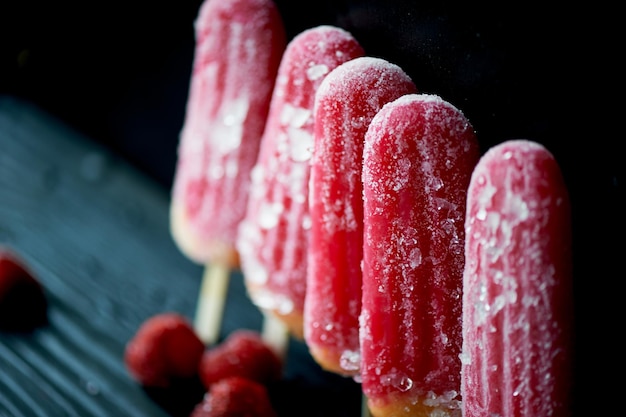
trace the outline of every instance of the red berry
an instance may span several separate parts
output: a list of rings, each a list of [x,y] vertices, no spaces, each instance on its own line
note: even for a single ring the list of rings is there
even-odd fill
[[[47,323],[47,299],[40,283],[27,268],[23,260],[15,253],[7,248],[0,248],[0,330],[7,331],[28,332],[43,324]]]
[[[244,329],[233,331],[221,344],[205,351],[201,360],[199,370],[200,378],[207,389],[216,382],[227,377],[238,376],[246,378],[265,384],[279,380],[282,375],[282,361],[277,355],[263,340],[258,332]]]
[[[169,387],[177,379],[189,378],[196,375],[200,360],[205,349],[205,345],[199,338],[187,320],[179,314],[169,312],[153,316],[142,324],[135,335],[126,345],[124,360],[127,368],[133,377],[145,386]]]
[[[213,384],[205,396],[202,402],[195,407],[190,417],[278,417],[271,403],[266,387],[258,382],[245,378],[235,376],[223,379]]]

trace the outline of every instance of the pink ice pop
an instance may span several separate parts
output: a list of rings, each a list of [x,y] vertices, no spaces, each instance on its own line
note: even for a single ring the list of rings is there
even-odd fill
[[[360,361],[358,317],[361,309],[361,298],[363,239],[362,156],[364,136],[371,120],[384,104],[402,95],[415,92],[416,88],[409,76],[398,66],[379,58],[360,57],[342,64],[327,75],[316,93],[314,131],[315,146],[311,169],[310,194],[311,227],[307,284],[304,319],[304,335],[311,354],[322,368],[346,376],[358,376]]]
[[[462,339],[462,276],[464,264],[464,221],[467,189],[472,171],[480,155],[478,142],[472,126],[460,110],[438,96],[426,94],[409,94],[385,105],[372,121],[365,138],[363,173],[364,218],[363,291],[360,337],[362,357],[362,386],[371,414],[376,417],[391,416],[460,416],[460,358]]]
[[[571,415],[572,349],[572,273],[570,207],[568,193],[558,165],[552,154],[540,144],[526,140],[508,140],[488,150],[475,168],[469,187],[467,205],[463,313],[462,396],[464,417],[500,416],[513,417],[534,417],[541,416],[562,417]]]
[[[237,244],[248,293],[255,304],[284,322],[290,332],[299,339],[303,338],[303,309],[306,286],[308,239],[311,221],[308,205],[308,187],[310,172],[310,161],[313,150],[313,107],[316,90],[326,75],[338,65],[351,59],[364,55],[363,49],[352,35],[341,28],[324,25],[306,30],[295,37],[288,45],[281,62],[265,131],[262,140],[259,158],[252,172],[252,186],[246,216],[241,224]]]
[[[238,266],[238,258],[235,247],[237,228],[245,213],[250,183],[250,172],[257,158],[279,64],[286,45],[284,26],[275,4],[270,0],[204,0],[195,23],[196,35],[196,48],[185,120],[181,134],[171,202],[171,232],[181,251],[192,260],[202,264],[212,262],[232,267]]]

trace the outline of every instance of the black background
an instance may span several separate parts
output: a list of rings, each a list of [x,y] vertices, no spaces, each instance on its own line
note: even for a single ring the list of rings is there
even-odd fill
[[[625,275],[619,259],[623,256],[624,206],[622,144],[625,135],[616,128],[622,121],[619,90],[619,28],[612,23],[617,13],[594,5],[560,8],[533,2],[508,2],[488,7],[437,2],[390,0],[301,2],[290,0],[275,0],[284,18],[289,39],[306,28],[329,23],[351,31],[370,55],[382,57],[401,66],[412,77],[421,92],[438,94],[462,110],[474,125],[483,151],[505,139],[524,138],[538,141],[551,150],[560,163],[571,194],[574,238],[577,344],[576,415],[599,415],[603,408],[619,409],[618,399],[626,378],[619,378],[623,350],[620,344],[624,315],[620,290]],[[2,2],[0,6],[0,92],[29,99],[96,141],[106,144],[168,189],[172,184],[178,135],[183,121],[194,46],[193,22],[201,1],[154,2],[150,1],[64,2]],[[618,382],[609,382],[607,375],[616,374]]]

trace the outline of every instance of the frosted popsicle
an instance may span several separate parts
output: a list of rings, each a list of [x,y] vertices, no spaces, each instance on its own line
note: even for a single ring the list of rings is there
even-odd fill
[[[217,262],[232,267],[238,266],[238,259],[234,245],[238,226],[245,213],[250,183],[250,172],[257,158],[278,68],[286,43],[283,22],[272,0],[205,0],[195,21],[196,47],[185,120],[180,139],[171,206],[171,228],[173,236],[182,251],[191,259],[199,263]]]
[[[361,309],[361,297],[363,240],[362,157],[364,136],[371,120],[384,104],[402,95],[415,92],[416,88],[409,76],[398,66],[379,58],[359,57],[340,65],[326,76],[317,91],[315,101],[314,139],[315,144],[311,170],[310,189],[311,232],[309,250],[309,269],[305,301],[304,330],[305,340],[313,357],[324,369],[346,376],[359,375],[360,361],[358,317]]]
[[[313,109],[315,92],[326,75],[339,64],[364,54],[363,49],[352,35],[341,28],[323,25],[303,31],[289,43],[282,59],[258,161],[252,172],[252,187],[246,216],[241,224],[237,243],[247,288],[253,302],[264,311],[274,315],[285,323],[290,333],[299,339],[303,339],[302,320],[306,285],[308,238],[311,221],[308,204],[308,189],[311,157],[313,150]]]
[[[478,143],[472,126],[460,110],[437,95],[409,94],[385,105],[372,121],[365,136],[363,172],[364,220],[363,291],[360,337],[362,357],[362,388],[373,416],[449,417],[461,415],[460,397],[462,292],[462,276],[464,264],[464,221],[467,189],[472,171],[480,156]]]
[[[464,279],[462,379],[463,411],[465,417],[492,416],[523,417],[547,416],[560,417],[571,415],[572,351],[572,276],[570,206],[568,194],[559,166],[551,153],[541,144],[527,140],[508,140],[489,149],[475,168],[468,191]]]
[[[279,65],[286,45],[286,37],[282,19],[272,0],[204,0],[195,23],[196,45],[184,126],[181,132],[171,200],[170,219],[171,234],[181,251],[191,260],[207,265],[200,292],[195,325],[203,340],[212,343],[217,338],[230,270],[240,266],[235,244],[238,226],[245,213],[250,185],[250,171],[256,161]]]

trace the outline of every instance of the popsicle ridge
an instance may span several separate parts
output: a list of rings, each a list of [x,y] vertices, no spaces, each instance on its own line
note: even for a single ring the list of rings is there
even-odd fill
[[[311,158],[314,146],[313,127],[313,112],[315,92],[326,75],[340,64],[354,58],[364,55],[364,50],[350,33],[338,27],[323,25],[300,32],[288,45],[281,63],[268,119],[262,140],[259,158],[252,172],[252,187],[246,215],[240,226],[237,247],[241,257],[241,264],[249,294],[256,305],[274,315],[287,324],[290,333],[299,339],[303,339],[303,314],[306,285],[308,240],[311,222],[308,199]]]
[[[526,140],[509,140],[493,147],[485,154],[475,169],[469,189],[466,221],[467,239],[465,248],[467,261],[464,276],[464,339],[462,359],[462,389],[465,417],[473,417],[489,415],[517,417],[544,416],[561,417],[571,415],[572,347],[572,292],[570,204],[567,190],[558,165],[552,154],[541,144]]]
[[[362,312],[360,317],[361,369],[362,388],[373,416],[450,416],[461,417],[460,385],[462,333],[462,276],[464,264],[464,225],[466,194],[472,170],[480,155],[476,135],[470,123],[460,110],[438,96],[425,94],[408,94],[385,105],[372,121],[366,134],[363,158],[364,235]]]
[[[172,235],[182,252],[192,260],[199,263],[220,262],[233,268],[239,265],[238,255],[234,247],[238,224],[244,216],[250,183],[250,170],[256,161],[279,63],[287,42],[281,17],[272,0],[207,0],[202,4],[195,22],[196,46],[185,119],[180,138],[170,214]]]
[[[353,59],[339,66],[326,76],[317,91],[315,101],[314,129],[315,145],[311,169],[310,188],[311,232],[304,320],[304,335],[311,354],[324,369],[346,376],[358,376],[360,369],[359,326],[358,319],[361,308],[361,299],[363,240],[363,207],[361,178],[364,136],[371,120],[384,104],[402,95],[415,92],[415,85],[405,72],[396,65],[382,59],[367,56]]]

